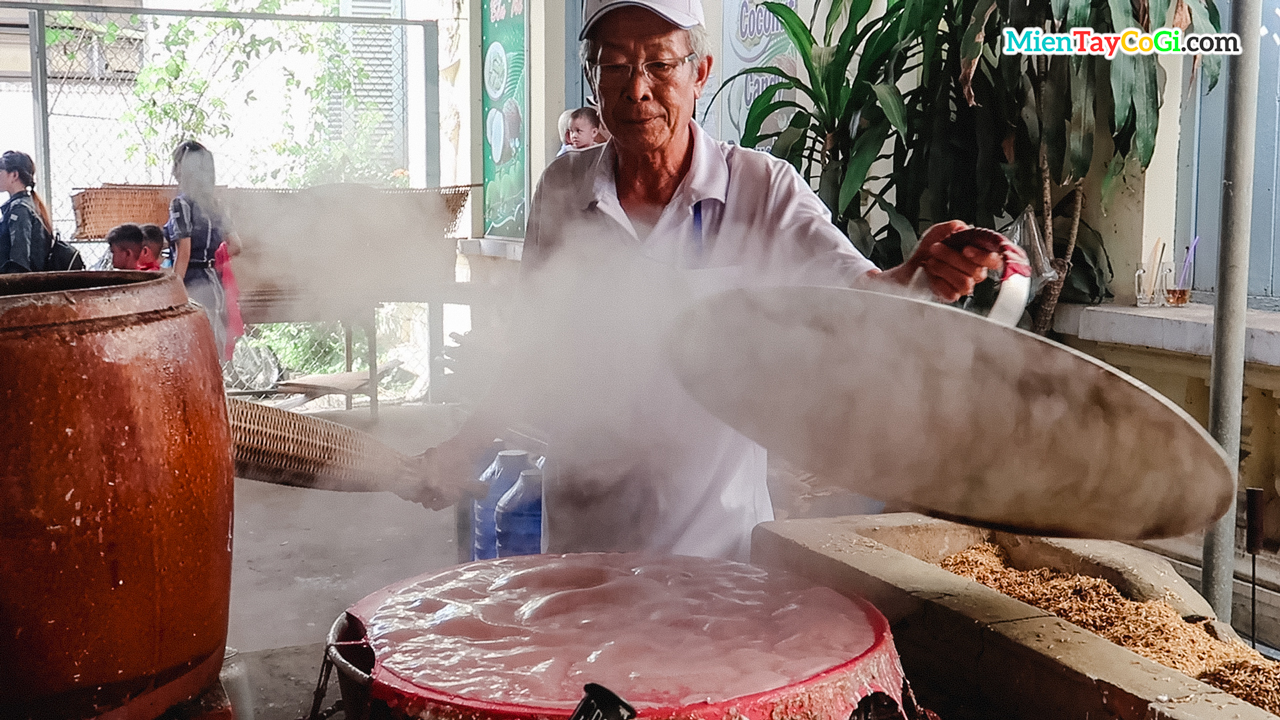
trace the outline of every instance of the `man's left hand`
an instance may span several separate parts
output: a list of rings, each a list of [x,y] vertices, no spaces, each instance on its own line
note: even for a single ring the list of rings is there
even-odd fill
[[[881,274],[881,278],[907,285],[919,270],[923,270],[933,293],[940,301],[950,303],[973,293],[975,285],[987,278],[987,270],[998,270],[1004,265],[1000,254],[970,245],[959,249],[952,248],[942,242],[950,236],[971,226],[959,220],[932,225],[924,234],[911,258],[901,265]]]

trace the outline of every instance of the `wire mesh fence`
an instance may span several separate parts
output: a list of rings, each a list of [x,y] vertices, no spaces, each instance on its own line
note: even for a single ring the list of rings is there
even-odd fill
[[[253,13],[48,7],[43,13],[42,56],[47,86],[49,204],[57,233],[77,242],[89,267],[110,267],[111,259],[103,239],[106,227],[118,221],[163,223],[165,212],[117,215],[91,230],[77,218],[76,193],[116,186],[172,186],[171,150],[183,140],[198,139],[216,155],[218,184],[228,188],[287,189],[334,183],[356,183],[387,189],[439,185],[441,137],[448,129],[427,124],[439,114],[437,37],[435,23],[401,21],[404,0],[316,0],[310,9],[338,17],[269,17]],[[225,370],[229,390],[262,391],[300,376],[367,372],[371,360],[383,369],[377,391],[382,401],[411,401],[426,398],[432,349],[426,303],[378,303],[371,325],[332,322],[250,323]],[[466,310],[456,308],[448,313],[452,329],[466,329]],[[349,403],[350,395],[313,400],[307,407]],[[6,83],[0,92],[32,92],[31,83]],[[220,8],[261,8],[233,1]],[[367,349],[374,339],[376,359]]]
[[[248,326],[224,372],[229,391],[292,407],[307,394],[281,390],[299,390],[297,382],[340,385],[339,373],[355,373],[362,382],[368,374],[370,361],[368,325],[333,321],[319,322],[261,323]],[[376,329],[374,353],[379,371],[377,394],[379,403],[421,402],[427,400],[431,379],[431,357],[442,349],[432,347],[428,306],[424,303],[381,303],[374,311],[373,325]],[[364,391],[352,395],[336,392],[322,394],[298,406],[305,410],[323,410],[365,406],[371,401]],[[458,305],[446,305],[444,323],[460,333],[470,328],[469,308]]]
[[[218,182],[233,187],[299,187],[325,182],[348,181],[395,187],[409,187],[409,72],[410,36],[416,34],[417,55],[423,54],[422,27],[349,22],[256,20],[56,10],[47,13],[45,38],[53,216],[58,228],[70,237],[75,222],[70,200],[73,189],[109,183],[152,184],[172,183],[170,153],[180,141],[195,137],[211,147],[218,159]]]

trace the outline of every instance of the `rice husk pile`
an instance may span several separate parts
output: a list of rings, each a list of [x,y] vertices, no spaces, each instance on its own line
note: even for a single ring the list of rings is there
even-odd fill
[[[968,578],[1055,615],[1103,637],[1142,656],[1190,676],[1273,713],[1280,714],[1280,663],[1270,661],[1241,642],[1220,640],[1209,634],[1208,621],[1185,622],[1175,609],[1162,600],[1139,602],[1127,599],[1108,581],[1088,576],[1074,575],[1047,568],[1024,571],[1011,568],[1005,549],[991,543],[982,543],[944,558],[939,564],[945,570]]]

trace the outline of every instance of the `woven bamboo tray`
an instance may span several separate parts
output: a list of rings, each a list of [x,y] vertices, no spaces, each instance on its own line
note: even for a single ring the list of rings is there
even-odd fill
[[[365,433],[336,423],[256,403],[228,398],[236,473],[237,477],[307,488],[365,492],[386,491],[411,494],[416,485],[411,474],[411,459]]]
[[[80,240],[101,239],[115,226],[126,223],[151,224],[162,225],[168,221],[170,201],[177,193],[176,187],[155,185],[117,185],[110,184],[97,188],[88,188],[76,190],[71,197],[76,221],[75,238]]]

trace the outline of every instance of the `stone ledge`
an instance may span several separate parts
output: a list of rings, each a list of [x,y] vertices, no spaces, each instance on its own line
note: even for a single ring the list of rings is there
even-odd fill
[[[1207,357],[1211,354],[1213,329],[1213,305],[1191,303],[1179,308],[1145,308],[1110,305],[1089,306],[1060,304],[1055,315],[1053,328],[1055,332],[1095,342],[1142,346]],[[1280,367],[1280,313],[1249,308],[1246,312],[1246,362]]]
[[[1065,621],[867,537],[893,525],[908,526],[923,546],[933,526],[941,546],[962,545],[971,536],[991,536],[991,532],[907,513],[888,515],[768,522],[755,528],[751,562],[765,567],[786,568],[845,594],[856,594],[874,603],[890,620],[896,644],[909,679],[930,684],[967,707],[985,712],[991,717],[1049,720],[1088,718],[1092,720],[1204,720],[1226,718],[1242,720],[1276,720],[1276,716],[1207,685],[1148,660]]]

